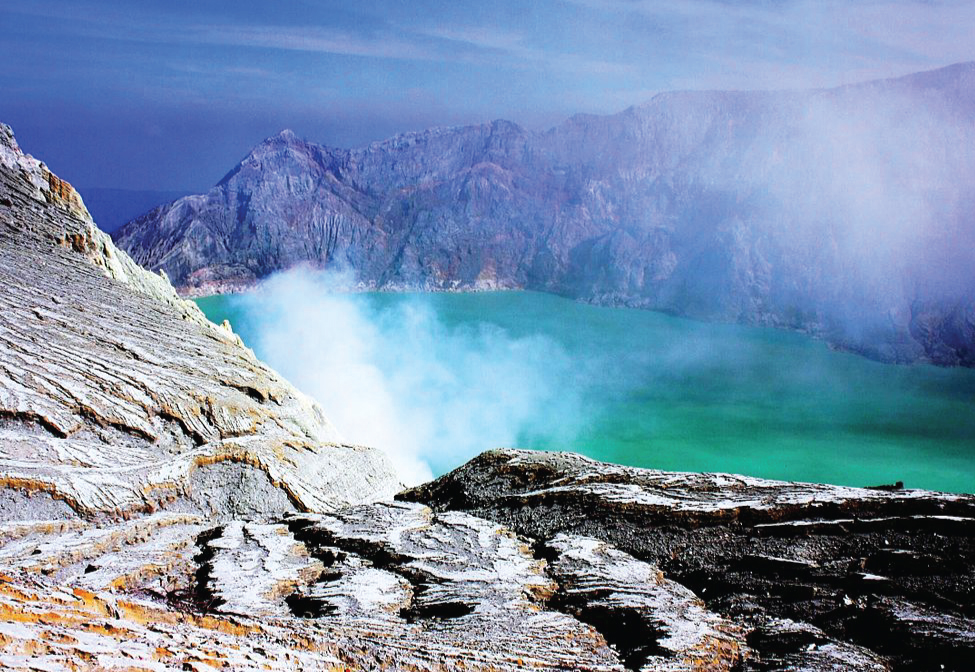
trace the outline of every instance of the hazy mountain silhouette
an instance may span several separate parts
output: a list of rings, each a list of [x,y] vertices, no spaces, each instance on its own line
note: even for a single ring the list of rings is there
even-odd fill
[[[975,64],[968,63],[891,80],[805,92],[674,92],[611,116],[579,115],[548,131],[536,134],[506,121],[406,134],[356,150],[335,149],[307,142],[286,131],[261,143],[209,193],[181,198],[130,223],[115,235],[119,245],[147,268],[164,270],[185,294],[244,288],[273,272],[299,264],[351,267],[364,287],[449,289],[522,287],[554,292],[593,302],[652,308],[703,319],[765,324],[808,331],[839,345],[885,361],[928,360],[943,364],[975,365],[975,122]]]

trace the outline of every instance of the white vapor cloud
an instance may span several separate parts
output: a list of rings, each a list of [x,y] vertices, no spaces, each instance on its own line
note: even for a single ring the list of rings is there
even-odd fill
[[[279,274],[264,282],[258,291],[241,298],[251,323],[254,345],[264,359],[299,388],[317,400],[347,441],[381,448],[389,454],[406,484],[426,481],[437,471],[452,467],[492,447],[515,445],[522,436],[542,437],[555,444],[570,441],[581,427],[580,398],[566,382],[577,375],[561,346],[543,337],[514,338],[499,328],[484,323],[472,328],[444,325],[423,296],[409,297],[382,309],[366,295],[338,293],[334,290],[354,286],[351,276],[300,269]]]

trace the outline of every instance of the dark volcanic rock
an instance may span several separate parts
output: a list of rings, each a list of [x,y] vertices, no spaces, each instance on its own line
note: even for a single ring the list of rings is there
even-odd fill
[[[452,289],[507,287],[550,291],[592,302],[657,309],[702,319],[746,322],[808,331],[841,346],[884,361],[975,365],[975,156],[967,149],[975,143],[975,64],[965,64],[893,80],[812,92],[696,92],[660,94],[647,103],[608,117],[580,115],[545,133],[533,133],[507,122],[412,133],[350,152],[303,142],[287,131],[262,143],[207,194],[179,199],[128,224],[116,235],[117,243],[145,267],[166,271],[180,290],[190,294],[246,288],[275,271],[299,265],[353,268],[362,287]]]
[[[749,664],[756,669],[841,669],[966,670],[975,655],[975,594],[971,579],[975,568],[975,497],[906,490],[892,491],[770,481],[722,474],[679,474],[608,465],[575,455],[506,450],[488,452],[440,479],[401,494],[400,498],[424,503],[436,509],[462,511],[510,526],[518,532],[558,546],[565,535],[579,535],[603,541],[661,569],[664,576],[693,590],[710,610],[753,632],[746,638],[755,655]]]

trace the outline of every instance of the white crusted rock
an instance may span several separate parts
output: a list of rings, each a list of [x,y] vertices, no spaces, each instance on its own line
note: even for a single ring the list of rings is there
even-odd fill
[[[234,334],[208,322],[196,306],[179,298],[164,278],[140,269],[95,226],[76,193],[17,147],[7,126],[0,150],[0,362],[0,484],[28,492],[44,492],[69,505],[80,515],[117,514],[168,506],[201,512],[220,484],[256,512],[269,488],[241,488],[231,479],[208,483],[206,496],[193,497],[194,473],[221,461],[246,465],[265,474],[271,488],[280,490],[291,509],[318,511],[392,496],[400,486],[387,459],[379,450],[345,445],[317,405],[253,356]],[[0,520],[5,507],[0,497]]]

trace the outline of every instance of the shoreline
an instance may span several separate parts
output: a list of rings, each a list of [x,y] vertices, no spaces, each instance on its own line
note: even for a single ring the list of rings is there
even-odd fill
[[[908,367],[929,365],[940,369],[969,368],[961,364],[943,364],[926,357],[908,358],[875,356],[861,348],[857,348],[830,338],[821,325],[812,325],[805,327],[776,323],[772,320],[759,320],[711,319],[684,314],[671,310],[649,306],[641,301],[609,296],[597,297],[576,297],[556,292],[512,286],[448,287],[407,285],[377,286],[358,283],[354,285],[341,285],[329,288],[330,293],[345,295],[374,293],[383,294],[470,294],[496,292],[531,292],[549,295],[595,307],[647,311],[702,324],[730,325],[798,334],[823,343],[831,350],[855,355],[880,364]],[[259,290],[267,278],[247,286],[232,285],[217,291],[198,293],[177,289],[180,298],[194,301],[201,299],[251,293]]]
[[[548,294],[586,303],[586,301],[569,297],[555,293],[529,289],[524,287],[504,286],[464,287],[451,288],[422,286],[383,286],[381,287],[361,284],[354,286],[338,286],[329,288],[330,293],[350,295],[372,293],[406,294],[410,293],[423,294],[472,294],[498,292],[534,292]],[[245,287],[231,287],[223,290],[203,293],[185,292],[181,289],[176,290],[181,299],[192,300],[251,293],[260,290],[264,280]],[[614,307],[601,304],[592,304],[604,307]]]

